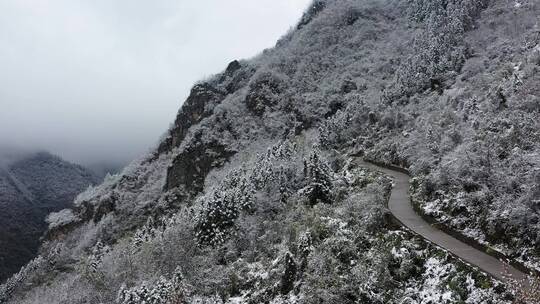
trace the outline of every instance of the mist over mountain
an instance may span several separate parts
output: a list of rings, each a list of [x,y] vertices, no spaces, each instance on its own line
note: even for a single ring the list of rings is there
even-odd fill
[[[108,174],[112,175],[120,173],[122,170],[126,165],[126,163],[122,162],[99,162],[95,163],[92,163],[85,165],[85,168],[89,169],[95,176],[99,178],[99,180],[103,180]]]
[[[36,151],[32,151],[27,149],[22,149],[9,146],[1,145],[0,146],[0,167],[5,168],[17,161],[24,158],[33,153],[36,153]]]
[[[254,58],[230,61],[222,72],[195,83],[166,134],[151,151],[99,185],[87,189],[75,199],[72,207],[47,216],[48,227],[38,256],[0,286],[0,303],[60,303],[173,304],[180,303],[415,303],[539,303],[540,283],[531,276],[530,288],[501,274],[493,275],[473,260],[464,260],[398,221],[387,205],[397,190],[403,191],[403,201],[412,213],[439,226],[445,238],[452,235],[469,242],[460,251],[477,251],[501,264],[498,257],[532,275],[540,270],[540,2],[529,0],[314,0],[297,24],[274,45]],[[405,184],[365,163],[407,172]]]
[[[243,0],[209,0],[202,2],[163,0],[157,3],[138,0],[113,2],[101,0],[89,2],[85,0],[25,1],[8,0],[0,2],[0,83],[0,106],[0,145],[9,145],[33,151],[43,149],[72,162],[88,166],[97,162],[128,163],[148,151],[165,131],[195,81],[225,67],[228,62],[238,57],[250,57],[273,45],[301,14],[310,0],[260,0],[256,2]]]

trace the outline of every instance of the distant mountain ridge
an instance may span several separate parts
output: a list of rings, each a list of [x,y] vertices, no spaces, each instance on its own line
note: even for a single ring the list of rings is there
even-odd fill
[[[36,254],[39,244],[39,239],[46,227],[45,218],[48,213],[69,207],[76,195],[92,184],[96,184],[99,180],[94,174],[84,167],[67,162],[58,157],[46,152],[40,152],[27,155],[0,168],[0,207],[2,211],[0,215],[0,282],[16,271]]]

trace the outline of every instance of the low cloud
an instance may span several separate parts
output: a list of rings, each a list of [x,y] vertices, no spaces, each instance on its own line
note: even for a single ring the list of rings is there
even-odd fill
[[[0,1],[0,67],[0,144],[21,150],[44,149],[70,160],[84,164],[103,162],[124,162],[134,158],[151,148],[173,120],[178,109],[195,81],[220,71],[232,60],[254,56],[263,49],[269,47],[299,19],[309,0],[260,0],[150,1],[14,0]]]

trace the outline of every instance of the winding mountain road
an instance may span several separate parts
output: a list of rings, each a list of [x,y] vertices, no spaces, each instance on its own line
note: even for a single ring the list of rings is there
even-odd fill
[[[410,178],[407,174],[390,169],[378,166],[361,160],[359,164],[364,167],[381,172],[391,177],[394,183],[388,205],[390,211],[401,224],[431,242],[448,251],[459,258],[487,273],[499,280],[503,281],[504,264],[496,258],[485,253],[447,234],[428,223],[419,215],[415,212],[409,198],[409,194]],[[522,279],[526,278],[526,274],[510,266],[509,273],[516,279]]]

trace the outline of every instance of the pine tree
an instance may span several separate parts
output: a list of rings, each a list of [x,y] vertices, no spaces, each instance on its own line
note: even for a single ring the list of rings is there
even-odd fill
[[[195,227],[197,239],[200,245],[208,245],[215,246],[223,243],[230,237],[231,231],[241,211],[248,211],[252,209],[253,205],[254,188],[249,180],[247,179],[245,171],[243,169],[230,173],[222,184],[215,190],[210,195],[203,204],[203,208],[198,217],[196,227]]]
[[[299,240],[298,238],[297,250],[300,260],[300,271],[301,273],[306,269],[308,261],[308,257],[309,255],[313,250],[313,237],[311,233],[312,232],[308,230],[300,235]]]
[[[190,286],[186,284],[183,275],[178,267],[170,280],[162,276],[152,284],[145,282],[138,286],[129,289],[125,284],[121,287],[116,300],[117,304],[139,304],[143,303],[148,304],[187,304],[190,290]]]
[[[304,160],[304,174],[309,184],[303,189],[303,193],[307,196],[309,205],[313,206],[320,202],[325,203],[330,203],[331,199],[332,181],[332,173],[329,165],[321,158],[319,149],[314,149],[310,155],[308,160]]]
[[[289,293],[294,287],[294,282],[296,281],[297,271],[297,266],[295,261],[291,253],[289,251],[285,256],[285,271],[281,279],[281,294],[285,295]]]
[[[110,247],[106,245],[100,241],[98,241],[95,245],[89,258],[89,263],[88,265],[90,273],[95,275],[99,272],[99,268],[103,259],[104,256],[110,251]]]
[[[165,223],[162,221],[156,221],[152,215],[148,219],[146,224],[135,232],[132,243],[132,248],[134,252],[138,252],[144,243],[149,242],[162,234],[166,227]]]

